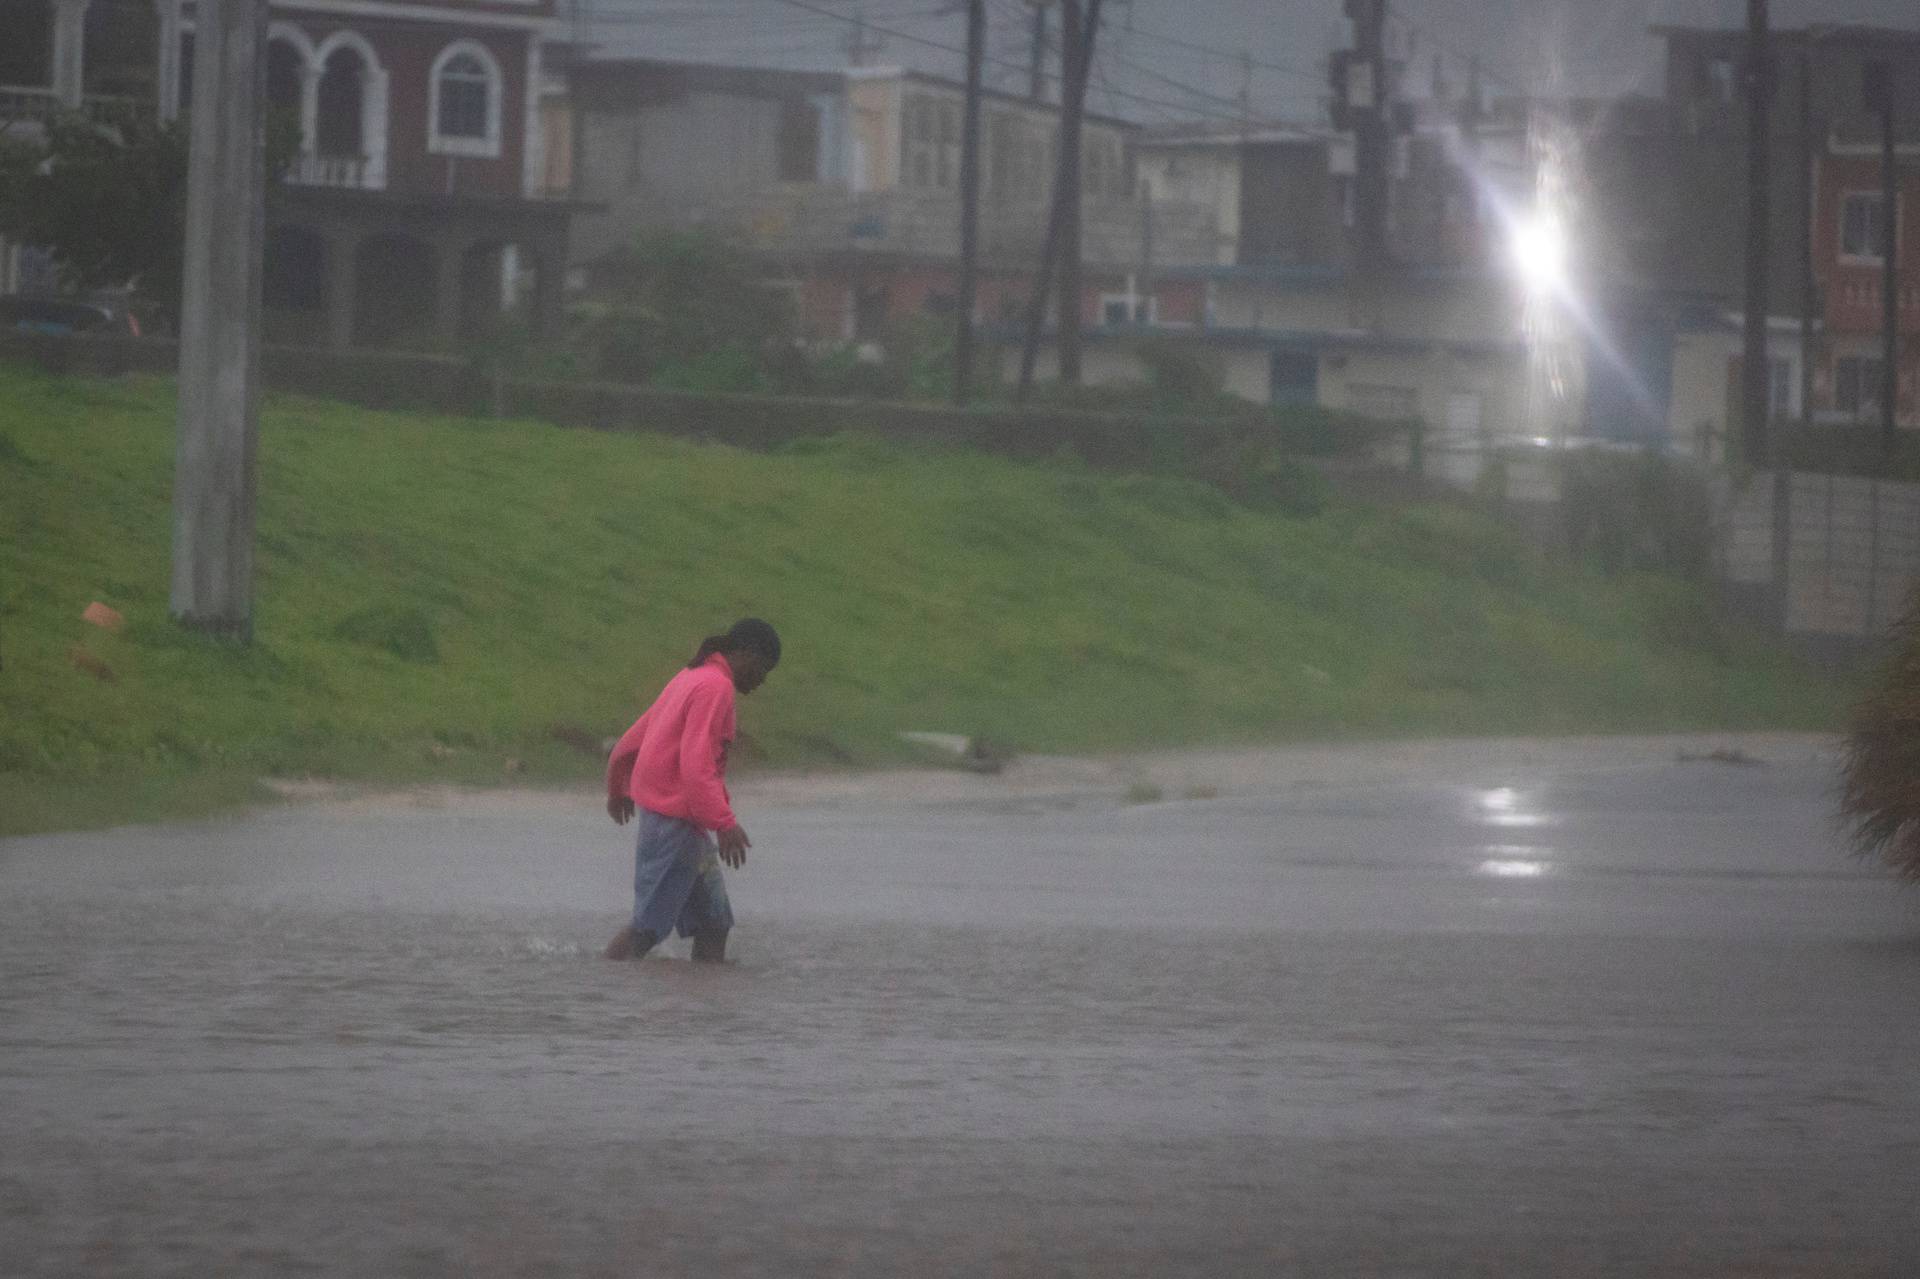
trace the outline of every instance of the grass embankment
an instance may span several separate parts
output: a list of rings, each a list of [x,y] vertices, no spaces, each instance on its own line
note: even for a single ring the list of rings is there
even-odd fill
[[[393,416],[312,401],[274,400],[261,427],[256,642],[243,648],[185,633],[167,619],[173,402],[166,382],[74,382],[0,368],[0,833],[199,811],[248,797],[263,775],[389,780],[596,777],[594,742],[618,732],[702,635],[749,611],[777,621],[789,660],[742,712],[749,764],[866,763],[901,759],[900,729],[986,734],[1028,751],[1070,751],[1336,736],[1830,726],[1843,690],[1776,651],[1727,628],[1692,590],[1662,579],[1607,580],[1542,558],[1512,532],[1442,504],[1391,509],[1340,502],[1310,519],[1246,510],[1198,484],[844,440],[808,443],[766,456],[662,437],[601,435],[524,423]],[[93,599],[123,611],[130,625],[116,635],[80,621]]]

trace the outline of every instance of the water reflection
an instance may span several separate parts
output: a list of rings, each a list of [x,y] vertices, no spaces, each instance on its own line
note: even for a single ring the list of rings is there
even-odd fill
[[[1518,879],[1542,877],[1550,872],[1555,865],[1557,854],[1553,848],[1526,845],[1490,845],[1483,850],[1486,855],[1475,867],[1477,873],[1493,877]]]
[[[1479,791],[1475,797],[1475,804],[1480,820],[1488,824],[1508,828],[1525,828],[1546,825],[1550,820],[1546,815],[1534,810],[1530,796],[1512,787],[1498,787]]]

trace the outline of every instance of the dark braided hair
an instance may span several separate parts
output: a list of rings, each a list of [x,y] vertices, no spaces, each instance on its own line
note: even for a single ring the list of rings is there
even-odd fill
[[[746,618],[735,623],[725,634],[710,636],[702,640],[694,656],[687,665],[689,670],[700,667],[715,653],[729,655],[743,651],[752,651],[767,658],[770,667],[779,663],[781,652],[781,643],[777,633],[769,623],[757,618]]]

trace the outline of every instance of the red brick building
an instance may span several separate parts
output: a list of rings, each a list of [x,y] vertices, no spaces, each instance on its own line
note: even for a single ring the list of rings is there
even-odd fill
[[[266,74],[269,108],[299,129],[298,153],[269,201],[265,299],[269,337],[285,341],[382,346],[443,344],[481,327],[523,293],[534,317],[556,317],[560,305],[572,206],[547,188],[541,108],[547,41],[558,33],[553,0],[271,0]],[[0,118],[27,119],[38,109],[150,109],[170,118],[191,99],[195,7],[191,0],[6,0],[0,7]]]
[[[1814,366],[1815,418],[1837,422],[1879,422],[1883,411],[1884,253],[1889,222],[1885,215],[1881,158],[1868,146],[1834,147],[1819,157],[1813,233],[1815,273],[1825,336]],[[1902,426],[1920,426],[1920,169],[1910,148],[1902,147],[1898,187],[1895,267],[1901,341],[1897,417]]]

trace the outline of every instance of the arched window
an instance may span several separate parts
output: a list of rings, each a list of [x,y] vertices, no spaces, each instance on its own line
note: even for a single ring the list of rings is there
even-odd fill
[[[302,108],[303,80],[306,64],[305,53],[290,41],[274,38],[268,43],[266,77],[267,99],[270,110],[277,113],[292,113],[297,122]]]
[[[365,83],[368,73],[364,57],[352,46],[341,46],[327,58],[318,88],[317,149],[322,156],[361,157],[366,155],[365,134]]]
[[[432,66],[429,151],[445,154],[497,157],[501,149],[502,76],[497,62],[485,47],[471,41],[461,41],[444,49]]]

